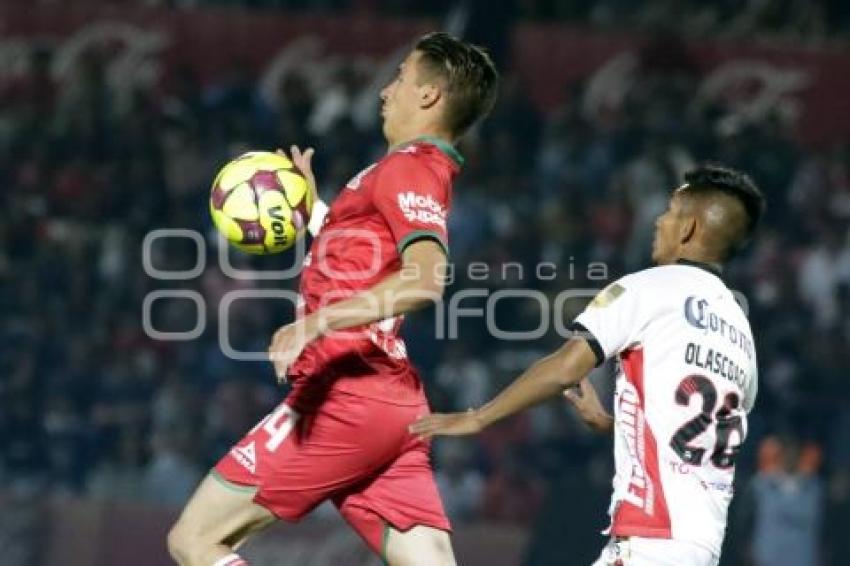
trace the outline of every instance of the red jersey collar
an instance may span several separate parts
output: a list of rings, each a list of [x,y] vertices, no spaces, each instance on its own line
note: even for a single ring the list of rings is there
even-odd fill
[[[464,158],[454,146],[443,139],[435,136],[420,136],[396,146],[392,151],[396,151],[415,144],[426,143],[434,146],[453,161],[458,167],[462,167],[465,162]]]

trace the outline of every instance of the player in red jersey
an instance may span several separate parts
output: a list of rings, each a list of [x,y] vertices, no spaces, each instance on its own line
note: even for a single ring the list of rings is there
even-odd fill
[[[331,500],[354,529],[389,565],[454,565],[447,519],[431,472],[428,443],[411,435],[406,427],[419,416],[430,413],[419,377],[407,358],[404,343],[398,335],[402,315],[440,299],[447,251],[446,221],[451,201],[451,185],[463,162],[452,144],[493,106],[499,76],[488,56],[480,49],[439,32],[421,37],[399,68],[398,76],[381,92],[383,131],[390,147],[387,155],[352,178],[328,210],[320,203],[314,210],[310,229],[316,234],[301,277],[299,317],[276,332],[269,350],[279,378],[289,378],[294,386],[285,400],[225,455],[196,490],[168,537],[169,552],[181,565],[232,566],[246,563],[235,551],[246,538],[278,519],[297,521],[323,501]],[[311,152],[292,147],[292,158],[316,187],[310,168]]]

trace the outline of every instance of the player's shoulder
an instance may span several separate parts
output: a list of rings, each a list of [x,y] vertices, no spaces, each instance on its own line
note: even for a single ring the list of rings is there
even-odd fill
[[[391,152],[382,159],[377,165],[375,178],[378,185],[391,188],[395,191],[406,191],[416,193],[426,193],[441,200],[446,200],[450,198],[451,190],[451,182],[450,177],[440,165],[431,158],[418,151],[413,150],[419,146],[414,144]]]
[[[670,273],[663,268],[666,266],[655,266],[627,274],[618,279],[615,283],[626,289],[633,291],[641,291],[646,292],[656,290],[659,286],[668,283]]]
[[[405,176],[434,175],[427,159],[418,153],[407,151],[407,147],[390,152],[378,161],[376,165],[376,174],[384,176]]]
[[[678,263],[650,267],[627,275],[623,279],[628,279],[632,285],[640,285],[662,290],[681,289],[683,284],[693,284],[697,278],[704,284],[712,283],[723,284],[716,275],[699,267]]]
[[[612,282],[596,294],[593,300],[589,303],[589,307],[605,307],[619,300],[621,297],[626,296],[628,303],[641,302],[641,296],[646,292],[647,286],[640,272],[635,272],[623,276]]]
[[[609,286],[622,294],[627,294],[636,300],[646,303],[652,302],[657,303],[665,303],[671,301],[676,301],[685,289],[692,287],[692,280],[688,277],[693,275],[675,265],[664,265],[651,267],[624,275]]]

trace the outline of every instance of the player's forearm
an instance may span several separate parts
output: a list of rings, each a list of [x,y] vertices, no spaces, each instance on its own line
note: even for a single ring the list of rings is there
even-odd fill
[[[391,275],[370,289],[357,293],[351,297],[321,308],[310,316],[321,334],[368,324],[414,311],[439,301],[442,297],[443,287],[439,281],[432,281],[427,278],[405,276],[402,271]]]
[[[538,361],[533,365],[495,398],[475,412],[483,428],[502,419],[562,393],[566,389],[578,383],[594,366],[592,353],[584,340],[573,339],[567,342],[562,348]]]
[[[496,397],[476,411],[477,417],[484,428],[500,420],[544,401],[561,393],[565,388],[563,381],[563,375],[564,369],[561,349],[535,363]]]

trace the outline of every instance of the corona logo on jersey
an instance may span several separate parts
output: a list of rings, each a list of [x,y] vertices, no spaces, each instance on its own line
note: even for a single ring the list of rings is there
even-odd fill
[[[723,317],[712,311],[708,301],[694,296],[688,296],[684,304],[684,315],[688,324],[700,330],[718,334],[722,337],[727,338],[731,344],[737,346],[746,354],[749,359],[753,358],[754,347],[752,342],[745,333]]]
[[[398,207],[409,222],[418,222],[428,224],[433,224],[445,229],[446,225],[446,209],[430,195],[421,195],[412,191],[408,191],[403,193],[398,194]]]

